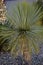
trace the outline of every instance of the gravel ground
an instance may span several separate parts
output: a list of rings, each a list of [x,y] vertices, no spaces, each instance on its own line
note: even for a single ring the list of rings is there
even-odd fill
[[[1,52],[0,55],[0,65],[29,65],[30,64],[26,64],[26,61],[25,61],[21,59],[23,58],[19,56],[18,57],[14,59],[10,54],[11,53],[6,52],[8,53],[5,53]],[[38,55],[33,55],[32,60],[32,65],[43,65],[43,54],[40,55],[36,56]],[[24,64],[23,63],[23,61],[24,61]]]
[[[9,54],[11,53],[5,53],[1,52],[0,55],[0,65],[14,65],[14,58]]]

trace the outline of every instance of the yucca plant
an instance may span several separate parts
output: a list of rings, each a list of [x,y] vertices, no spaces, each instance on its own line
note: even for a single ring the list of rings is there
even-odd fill
[[[39,49],[38,44],[40,40],[41,42],[41,36],[43,32],[43,27],[37,25],[36,26],[37,20],[38,22],[41,17],[43,13],[42,12],[40,13],[41,6],[38,10],[38,6],[36,9],[34,6],[35,5],[30,5],[27,3],[20,3],[16,6],[15,7],[13,10],[14,11],[12,16],[10,17],[9,15],[7,16],[9,21],[7,25],[0,25],[0,45],[4,44],[3,45],[3,47],[2,48],[7,51],[9,50],[10,52],[16,56],[17,54],[21,53],[22,54],[27,58],[26,56],[28,51],[28,55],[29,57],[28,58],[30,59],[30,55],[32,52],[33,51],[37,53],[39,52]],[[7,43],[6,45],[6,41],[7,39]],[[5,48],[5,46],[6,46],[6,47]]]

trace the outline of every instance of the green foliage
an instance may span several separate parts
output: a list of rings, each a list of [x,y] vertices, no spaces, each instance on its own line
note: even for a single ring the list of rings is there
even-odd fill
[[[36,5],[38,5],[39,8],[41,5],[43,11],[43,1],[41,0],[37,0]]]
[[[35,5],[30,5],[27,3],[20,3],[22,4],[19,3],[14,9],[13,11],[15,12],[13,12],[11,17],[10,18],[8,14],[7,16],[9,21],[9,24],[4,25],[0,25],[0,45],[4,44],[3,45],[3,47],[2,48],[6,51],[10,50],[13,55],[14,52],[14,54],[18,53],[19,50],[22,51],[20,50],[24,51],[22,49],[23,43],[29,51],[28,52],[30,51],[30,54],[33,50],[38,53],[39,51],[39,49],[38,44],[40,40],[41,42],[41,35],[43,37],[42,35],[43,31],[43,27],[35,25],[36,24],[39,19],[40,21],[40,19],[42,16],[43,12],[40,13],[41,6],[38,10],[38,6],[36,9],[34,6]],[[6,42],[7,39],[7,44]],[[6,47],[5,48],[5,46],[6,46]]]
[[[39,9],[41,6],[40,12],[43,12],[43,0],[37,0],[36,4],[35,2],[37,8],[37,5]],[[41,25],[43,25],[43,15],[41,19],[40,22],[41,20]]]

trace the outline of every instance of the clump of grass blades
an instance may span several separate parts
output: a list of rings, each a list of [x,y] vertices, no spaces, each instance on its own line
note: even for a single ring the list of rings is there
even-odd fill
[[[37,23],[37,21],[39,21],[43,14],[43,12],[40,13],[40,9],[41,9],[41,7],[39,8],[38,7],[36,8],[34,7],[34,5],[29,5],[29,3],[21,3],[21,4],[19,3],[16,7],[15,6],[11,17],[9,15],[6,16],[8,17],[9,24],[6,24],[6,25],[0,25],[0,40],[1,42],[0,43],[2,45],[3,44],[3,49],[7,51],[10,50],[11,53],[13,54],[16,55],[18,53],[18,51],[20,52],[20,51],[25,51],[22,49],[23,45],[26,46],[27,49],[28,49],[28,52],[30,52],[31,53],[34,50],[37,53],[39,52],[39,47],[38,46],[39,41],[41,41],[41,35],[43,37],[42,35],[43,35],[42,33],[43,33],[43,27],[42,26],[35,25]],[[4,47],[5,46],[4,42],[5,42],[5,40],[7,40],[8,39],[9,41],[8,41],[8,45],[6,45],[7,46],[7,49]],[[7,13],[8,14],[8,13]],[[1,40],[2,40],[2,41]]]

